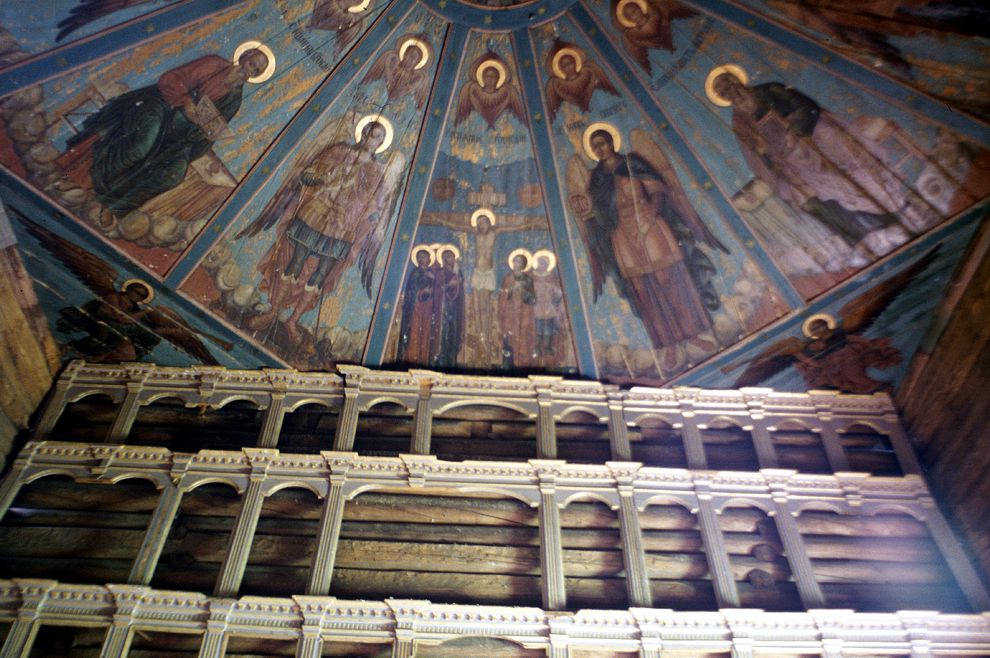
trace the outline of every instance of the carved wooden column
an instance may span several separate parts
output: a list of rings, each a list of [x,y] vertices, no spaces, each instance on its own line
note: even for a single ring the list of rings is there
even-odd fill
[[[651,643],[648,645],[644,643],[640,648],[639,655],[640,658],[662,658],[663,650],[661,641],[655,644]]]
[[[126,586],[118,585],[107,585],[114,599],[115,608],[111,624],[107,630],[100,652],[100,658],[122,658],[127,655],[133,636],[133,625],[138,608],[144,596],[151,590],[147,587]]]
[[[698,501],[698,516],[701,535],[710,570],[717,603],[720,608],[729,607],[740,607],[739,595],[725,543],[713,502],[709,481],[705,479],[695,480],[695,489]]]
[[[772,438],[767,428],[768,424],[765,413],[764,398],[769,389],[743,389],[742,391],[746,400],[752,425],[751,437],[759,468],[778,468],[779,462],[774,447]]]
[[[205,631],[198,656],[200,658],[223,658],[228,640],[227,632],[229,617],[236,600],[229,599],[211,600],[209,606],[209,614]]]
[[[21,603],[9,632],[0,653],[3,658],[26,658],[30,653],[32,644],[38,632],[41,608],[47,600],[51,590],[57,583],[52,580],[22,579],[14,579],[21,593]]]
[[[625,398],[625,394],[619,391],[608,390],[606,394],[609,413],[608,427],[610,442],[611,459],[617,461],[632,461],[632,456],[627,424],[625,418],[623,402]]]
[[[560,519],[560,514],[556,499],[556,477],[552,472],[539,470],[540,506],[539,511],[541,582],[543,606],[545,610],[562,610],[566,608],[566,594],[564,577]],[[545,467],[551,468],[564,462],[548,462],[542,463],[533,459],[530,463],[538,469]]]
[[[552,394],[549,388],[537,387],[538,416],[537,421],[537,458],[542,459],[555,459],[557,454],[557,443],[555,429],[555,422],[552,407]]]
[[[432,382],[428,380],[420,380],[416,409],[414,415],[414,429],[411,446],[411,453],[425,455],[430,454],[431,445],[432,415],[430,404]]]
[[[168,538],[169,532],[179,508],[183,492],[170,482],[162,487],[159,496],[159,500],[144,535],[143,541],[134,562],[127,583],[134,585],[146,585],[151,582],[157,563]]]
[[[425,602],[417,600],[386,599],[386,603],[391,607],[394,621],[393,639],[391,658],[412,658],[415,650],[415,623],[418,609]]]
[[[774,517],[777,531],[782,543],[803,605],[806,610],[825,607],[826,603],[824,594],[814,575],[812,564],[795,518],[792,504],[789,499],[785,486],[786,479],[797,472],[793,470],[776,470],[772,473],[764,473],[767,477],[775,512]]]
[[[340,459],[340,455],[325,452],[323,455],[331,469],[330,486],[322,508],[316,550],[313,557],[310,576],[306,589],[306,595],[325,595],[329,593],[337,548],[339,543],[339,536],[345,502],[343,487],[349,465],[346,461]]]
[[[247,488],[243,496],[240,510],[234,524],[231,536],[213,595],[220,597],[236,596],[247,562],[264,499],[263,484],[272,458],[278,454],[278,450],[270,450],[243,448],[243,452],[247,455],[251,463],[251,471]]]
[[[84,367],[85,363],[81,361],[72,361],[63,371],[55,383],[49,398],[45,403],[44,409],[32,436],[36,440],[51,439],[50,435],[60,417],[64,411],[67,403],[69,391],[73,387],[74,381],[80,370]]]
[[[551,632],[549,637],[548,658],[567,658],[570,656],[569,647],[569,637],[565,634]]]
[[[282,386],[272,391],[269,405],[264,415],[261,432],[257,444],[257,448],[276,448],[278,441],[286,410],[285,404],[286,392]]]
[[[35,451],[42,443],[30,443],[23,448],[16,458],[11,468],[0,482],[0,520],[4,517],[23,485],[24,472],[31,462]]]
[[[974,612],[990,611],[990,598],[979,574],[972,565],[934,501],[929,495],[921,495],[918,500],[925,512],[925,522],[932,538],[938,547],[967,601]]]
[[[355,381],[352,387],[350,378],[348,378],[343,393],[344,398],[338,421],[333,443],[333,450],[347,452],[353,449],[354,442],[357,428],[358,416],[359,381]]]
[[[914,449],[909,439],[903,430],[895,410],[891,407],[884,417],[887,430],[887,434],[903,474],[923,474],[922,469]],[[889,403],[889,399],[884,398]]]
[[[140,369],[127,369],[131,379],[126,384],[126,393],[122,402],[118,409],[114,420],[106,438],[106,443],[124,443],[130,432],[139,409],[139,400],[144,388],[146,379],[150,373],[150,367]]]
[[[638,463],[609,462],[607,465],[615,478],[619,495],[619,520],[628,595],[630,607],[653,607],[652,592],[647,570],[638,510],[634,498],[633,480],[639,467]]]
[[[850,468],[846,454],[842,446],[841,440],[836,430],[834,416],[831,405],[819,398],[823,392],[815,392],[814,396],[817,415],[821,424],[821,441],[832,472],[848,472]]]
[[[681,431],[687,465],[688,469],[708,469],[704,448],[703,439],[697,421],[693,400],[679,395],[678,397],[683,421]]]

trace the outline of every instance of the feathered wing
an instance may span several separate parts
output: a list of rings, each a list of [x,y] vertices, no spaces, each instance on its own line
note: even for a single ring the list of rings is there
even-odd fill
[[[426,75],[422,75],[416,83],[413,92],[417,108],[422,108],[428,99],[431,82],[430,78]]]
[[[57,23],[60,29],[55,42],[59,42],[74,31],[102,17],[129,7],[145,3],[151,0],[79,0],[79,4],[71,9],[69,16]]]
[[[235,235],[235,240],[247,237],[252,237],[263,231],[267,230],[284,220],[293,217],[298,208],[302,198],[301,185],[298,180],[297,176],[293,176],[291,181],[282,187],[266,205],[256,219]]]
[[[472,92],[473,88],[478,87],[477,83],[472,80],[464,84],[460,92],[458,99],[457,109],[455,117],[455,125],[458,125],[469,117],[474,108],[472,102]]]
[[[552,123],[560,106],[563,102],[563,98],[559,92],[560,83],[557,78],[551,78],[547,83],[545,89],[547,115],[550,122]]]
[[[189,325],[175,312],[165,306],[156,306],[148,311],[142,318],[142,322],[153,332],[205,364],[210,365],[218,365],[217,361]]]
[[[792,336],[776,342],[749,362],[746,368],[733,385],[735,388],[758,385],[779,372],[794,364],[797,355],[804,349],[806,342]],[[726,373],[735,368],[722,368]]]
[[[683,18],[687,18],[698,15],[698,12],[684,5],[677,0],[646,0],[648,5],[655,11],[657,11],[666,16],[668,20]]]
[[[400,151],[395,151],[390,157],[385,167],[382,184],[384,188],[384,197],[387,201],[380,217],[374,228],[363,240],[359,250],[358,263],[361,270],[361,278],[362,284],[368,296],[372,298],[372,287],[375,265],[379,252],[384,241],[387,229],[399,199],[398,189],[402,182],[406,166],[405,156]]]
[[[683,221],[694,239],[711,247],[719,249],[726,253],[730,253],[728,249],[724,246],[704,223],[689,200],[681,185],[674,169],[659,147],[650,137],[648,133],[640,129],[633,129],[631,133],[631,140],[636,153],[649,162],[657,172],[659,172],[667,183],[667,187],[670,193],[670,202]]]
[[[101,298],[116,292],[115,284],[119,278],[119,274],[116,269],[100,258],[56,234],[36,224],[26,223],[27,229],[55,258],[59,262],[67,267],[91,290]]]
[[[931,265],[938,255],[940,244],[929,251],[916,262],[843,306],[838,313],[843,327],[847,334],[852,334],[864,332],[898,296],[903,292],[912,281]]]
[[[588,70],[589,74],[594,80],[594,89],[598,89],[617,97],[621,96],[618,91],[601,68],[595,63],[587,60],[583,66]]]
[[[527,124],[525,109],[519,90],[513,85],[507,84],[508,93],[507,108],[523,125]]]
[[[386,84],[391,78],[398,60],[397,55],[393,52],[389,52],[376,60],[361,82],[367,83],[376,80],[385,80]]]
[[[602,238],[589,223],[593,218],[592,202],[588,190],[590,179],[590,174],[579,155],[573,155],[568,162],[566,173],[566,182],[568,197],[568,204],[576,220],[577,226],[587,251],[588,261],[591,268],[593,293],[593,299],[597,300],[603,289],[605,282],[605,270],[597,249]]]

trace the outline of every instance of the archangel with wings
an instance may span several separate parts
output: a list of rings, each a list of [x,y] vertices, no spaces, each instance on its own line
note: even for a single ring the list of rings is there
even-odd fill
[[[411,34],[398,39],[395,48],[377,59],[363,79],[365,83],[382,79],[386,84],[387,96],[391,104],[407,96],[413,98],[417,108],[422,108],[427,99],[430,87],[430,77],[425,69],[432,52],[428,39],[423,34]]]
[[[717,273],[709,256],[702,251],[701,246],[728,251],[702,221],[688,200],[670,164],[659,148],[643,130],[632,130],[631,140],[639,152],[620,154],[621,135],[614,125],[599,122],[591,124],[585,131],[583,140],[585,155],[598,164],[589,172],[579,154],[572,157],[566,170],[569,204],[585,243],[591,268],[594,301],[601,295],[607,280],[611,279],[643,324],[655,350],[673,346],[683,341],[705,342],[704,349],[715,349],[703,336],[710,334],[712,326],[710,312],[719,308],[721,303],[713,283]]]
[[[593,62],[586,60],[582,51],[571,44],[559,40],[548,54],[547,67],[553,75],[546,84],[546,97],[548,114],[552,123],[563,101],[578,106],[583,112],[588,112],[594,91],[599,90],[617,97],[619,93],[600,67]]]
[[[335,53],[339,54],[345,51],[350,44],[361,32],[365,25],[365,19],[369,14],[372,7],[372,0],[316,0],[310,21],[310,27],[335,32]]]
[[[658,49],[674,52],[672,20],[696,16],[697,12],[686,7],[676,0],[611,0],[611,15],[613,23],[622,33],[624,46],[631,57],[651,74],[651,64],[649,60],[649,49]]]
[[[298,323],[302,315],[316,307],[323,295],[334,291],[342,276],[355,262],[360,266],[362,284],[370,298],[375,262],[385,236],[405,161],[401,152],[395,151],[382,162],[377,158],[391,146],[394,131],[388,119],[379,115],[366,115],[357,121],[354,131],[355,142],[335,141],[323,147],[299,166],[279,192],[270,200],[256,220],[238,234],[235,239],[249,238],[278,225],[278,237],[258,267],[263,277],[260,288],[268,293],[271,310],[247,319],[247,327],[255,332],[272,328],[279,320],[281,312],[291,308],[292,312],[283,326],[293,344],[298,344],[302,338]]]
[[[81,280],[97,297],[79,306],[61,308],[56,326],[59,331],[71,335],[85,334],[72,340],[69,345],[87,359],[98,362],[138,361],[144,358],[164,339],[202,364],[217,365],[216,359],[197,336],[202,335],[229,351],[232,343],[193,329],[174,311],[160,304],[151,305],[155,292],[148,282],[133,278],[121,281],[119,272],[105,261],[60,236],[35,224],[27,224],[28,230],[52,256]]]
[[[496,121],[507,110],[522,123],[526,123],[524,106],[519,91],[513,84],[509,68],[501,57],[494,52],[488,51],[474,61],[471,67],[471,79],[461,88],[455,119],[455,125],[462,123],[475,111],[486,121],[490,130],[494,129]]]

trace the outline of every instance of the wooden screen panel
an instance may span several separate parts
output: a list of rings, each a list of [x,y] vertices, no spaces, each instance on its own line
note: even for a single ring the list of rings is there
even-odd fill
[[[286,596],[303,593],[308,580],[313,557],[317,546],[319,519],[324,502],[307,489],[294,487],[281,490],[265,498],[251,547],[245,573],[239,593],[243,595]]]
[[[315,454],[323,450],[332,450],[334,438],[339,418],[339,409],[326,407],[320,404],[313,403],[303,405],[284,415],[281,429],[276,447],[283,452],[309,454]]]
[[[289,640],[268,638],[237,636],[233,635],[228,638],[226,651],[223,658],[278,658],[295,656],[298,641],[294,639]]]
[[[802,424],[795,421],[783,421],[777,425],[774,431],[770,432],[770,436],[777,459],[780,468],[793,469],[801,472],[823,474],[832,472],[822,441],[820,433],[812,431]]]
[[[768,611],[795,611],[803,609],[774,521],[761,509],[741,503],[729,503],[718,516],[719,524],[724,538],[732,572],[739,593],[741,606],[745,608],[762,608]]]
[[[452,461],[472,460],[520,461],[536,458],[536,420],[516,410],[494,405],[468,405],[454,408],[441,415],[433,415],[431,451],[440,459]]]
[[[628,432],[633,460],[641,462],[649,466],[676,468],[687,468],[687,461],[681,432],[673,427],[667,420],[656,416],[648,416],[638,420],[635,424],[629,426]]]
[[[570,502],[566,507],[560,510],[561,534],[563,550],[563,568],[567,598],[568,609],[593,608],[623,609],[628,606],[622,545],[617,512],[601,501],[589,499]]]
[[[170,633],[157,631],[137,630],[134,634],[127,658],[197,658],[203,638],[202,634],[196,633]]]
[[[127,479],[114,484],[94,484],[78,483],[65,476],[48,476],[23,486],[0,524],[0,578],[47,578],[82,584],[125,583],[143,540],[146,529],[160,496],[153,484],[144,479]]]
[[[545,649],[528,649],[518,644],[501,638],[481,637],[466,637],[456,639],[437,645],[425,645],[418,642],[415,653],[416,658],[461,658],[467,656],[473,656],[489,658],[545,658],[547,654]]]
[[[78,401],[67,404],[49,436],[44,438],[56,441],[76,441],[90,443],[103,443],[117,414],[119,406],[107,395],[101,394],[93,394],[85,397]]]
[[[759,470],[759,465],[751,433],[732,423],[727,420],[717,419],[700,431],[702,438],[708,468],[712,470],[727,470],[748,471]]]
[[[874,475],[889,476],[899,476],[903,474],[890,441],[889,437],[864,424],[854,424],[838,433],[851,470],[870,473]]]
[[[174,589],[211,594],[219,574],[235,519],[241,507],[241,497],[233,487],[219,483],[210,483],[198,487],[184,494],[180,506],[152,580],[152,586],[161,589]]]
[[[352,642],[324,640],[320,656],[324,658],[392,658],[392,644],[377,642]]]
[[[220,408],[188,406],[180,399],[170,397],[160,399],[139,408],[133,425],[127,439],[129,444],[165,447],[178,452],[196,452],[202,449],[238,450],[243,447],[252,447],[257,445],[264,413],[253,402],[246,400],[234,400]]]
[[[696,517],[685,506],[673,501],[657,501],[647,506],[640,516],[647,570],[651,585],[654,607],[682,610],[711,610],[717,608],[709,567]]]
[[[353,450],[361,455],[372,456],[393,456],[411,452],[411,439],[413,432],[413,419],[411,414],[403,405],[387,402],[376,405],[370,409],[359,414]]]
[[[967,605],[925,524],[906,514],[892,513],[873,515],[842,515],[832,511],[803,511],[797,520],[816,579],[822,588],[829,606],[876,612],[890,612],[906,609],[929,609],[950,612],[968,611]]]
[[[66,626],[43,623],[40,627],[28,654],[28,658],[90,658],[94,656],[98,656],[107,631],[107,625],[92,627]]]
[[[427,599],[439,603],[453,603],[539,606],[541,602],[538,517],[537,510],[522,502],[496,494],[471,493],[465,494],[443,489],[425,489],[411,495],[408,491],[364,493],[346,503],[330,593],[341,598],[404,598]]]
[[[576,463],[603,463],[611,459],[611,454],[608,424],[592,414],[582,411],[573,411],[556,422],[557,458]]]

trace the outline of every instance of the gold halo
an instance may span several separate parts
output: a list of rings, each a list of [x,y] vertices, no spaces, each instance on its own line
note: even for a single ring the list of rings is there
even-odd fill
[[[508,73],[506,67],[501,61],[494,59],[487,59],[478,65],[475,75],[476,80],[479,85],[484,86],[483,75],[484,70],[488,68],[493,68],[498,72],[499,76],[496,85],[496,89],[500,88],[506,81],[508,77]]]
[[[588,126],[584,132],[582,139],[582,143],[585,154],[594,161],[598,161],[598,157],[594,153],[591,148],[590,138],[593,133],[599,130],[603,130],[607,132],[612,136],[614,149],[617,154],[620,150],[622,145],[622,137],[618,130],[613,125],[606,122],[595,122]]]
[[[452,244],[448,243],[440,245],[436,252],[437,260],[442,264],[442,257],[445,252],[449,251],[453,251],[456,260],[460,260],[461,256],[459,248]]]
[[[532,257],[534,265],[539,263],[540,258],[548,258],[549,264],[546,273],[547,275],[554,270],[557,264],[557,258],[554,252],[548,249],[542,249],[533,253]]]
[[[718,107],[727,107],[731,106],[732,102],[716,93],[714,86],[715,79],[724,73],[728,73],[734,76],[744,85],[748,85],[748,76],[743,68],[735,64],[726,64],[713,68],[708,75],[705,82],[705,92],[709,100]]]
[[[348,7],[347,10],[348,13],[355,14],[360,13],[366,10],[370,4],[370,0],[362,0],[354,5]]]
[[[418,62],[414,68],[415,71],[425,66],[429,58],[429,48],[422,40],[415,37],[411,37],[402,42],[399,48],[399,60],[401,61],[409,47],[415,47],[420,50],[422,56],[420,62]]]
[[[510,270],[513,270],[513,262],[516,257],[521,255],[526,258],[526,264],[522,270],[524,272],[528,271],[532,269],[533,255],[528,249],[522,248],[518,248],[510,253],[507,260]]]
[[[429,266],[432,266],[436,261],[436,255],[434,251],[430,246],[423,244],[415,246],[412,250],[410,259],[414,265],[418,266],[417,256],[419,252],[426,251],[430,256]]]
[[[260,83],[266,81],[274,74],[276,67],[276,59],[273,52],[268,46],[257,40],[252,40],[241,43],[235,50],[232,59],[233,64],[237,64],[242,54],[246,51],[252,49],[257,49],[267,56],[268,64],[262,73],[254,77],[248,78],[246,82],[253,83]]]
[[[560,60],[564,55],[568,55],[574,58],[577,72],[580,72],[583,66],[583,57],[580,51],[573,47],[568,46],[560,49],[554,55],[551,61],[551,69],[554,75],[562,80],[566,77],[560,67]]]
[[[355,143],[360,143],[364,127],[372,122],[376,122],[383,126],[385,130],[385,137],[381,145],[376,149],[375,154],[380,153],[388,149],[392,142],[393,136],[393,129],[392,125],[388,119],[381,115],[366,115],[357,122],[355,129]]]
[[[641,9],[644,14],[648,14],[649,10],[645,1],[646,0],[619,0],[616,9],[616,18],[620,25],[627,28],[636,27],[636,24],[624,18],[622,11],[625,6],[631,3],[636,5]]]
[[[153,300],[155,293],[151,286],[144,280],[137,278],[131,278],[124,281],[121,285],[120,292],[125,292],[128,287],[133,284],[138,284],[144,287],[147,292],[147,296],[138,303],[149,303]]]
[[[802,333],[808,338],[814,339],[815,338],[810,332],[811,324],[818,320],[822,320],[826,322],[827,326],[830,331],[835,329],[837,324],[835,318],[829,314],[823,313],[815,314],[807,318],[802,325]]]
[[[494,227],[496,223],[496,217],[494,213],[490,208],[482,207],[473,212],[470,219],[470,223],[473,228],[477,228],[479,218],[483,216],[488,219],[492,227]]]

